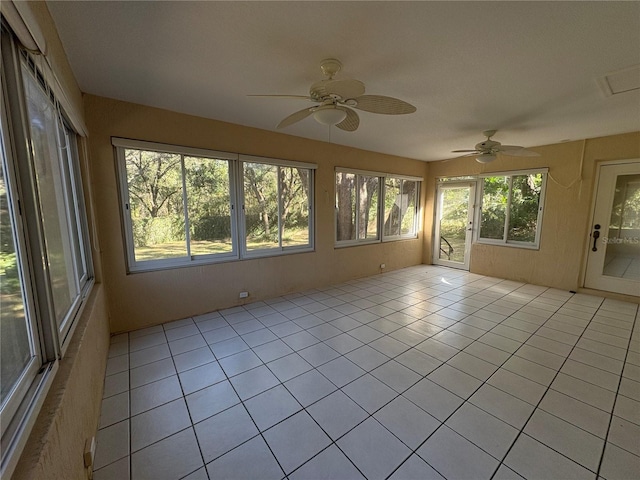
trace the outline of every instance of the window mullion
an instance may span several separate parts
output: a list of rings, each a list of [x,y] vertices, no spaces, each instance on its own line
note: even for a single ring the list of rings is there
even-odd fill
[[[355,210],[355,240],[359,240],[360,224],[361,220],[360,215],[360,184],[363,177],[360,175],[356,175],[355,178],[356,182],[355,183],[355,206],[354,204]]]
[[[238,193],[239,189],[237,187],[236,182],[239,177],[237,174],[238,162],[235,160],[231,161],[227,160],[228,169],[229,199],[230,216],[231,226],[231,232],[232,252],[239,257],[239,244],[238,237],[239,233],[238,224],[238,210],[237,206],[239,205]]]
[[[379,241],[383,241],[385,237],[384,226],[384,212],[386,193],[386,177],[380,176],[378,179],[380,187],[378,193],[378,221]]]
[[[505,211],[505,221],[503,237],[503,242],[508,244],[508,235],[510,220],[510,216],[512,196],[513,180],[513,176],[509,176],[509,183],[508,192],[507,203]]]
[[[283,228],[282,221],[283,201],[282,176],[281,167],[277,166],[276,174],[277,176],[277,194],[278,220],[277,224],[278,234],[278,247],[282,250],[282,236]]]
[[[248,250],[247,246],[246,219],[246,207],[244,174],[245,176],[244,167],[244,162],[238,160],[236,170],[238,176],[236,184],[238,188],[238,203],[237,214],[239,230],[238,228],[238,236],[240,240],[240,258],[246,257]]]
[[[404,194],[405,184],[404,186],[405,180],[400,178],[399,193],[399,203],[400,203],[399,207],[398,220],[398,236],[401,237],[402,235],[402,230],[403,210],[405,206],[405,201]]]
[[[191,253],[190,236],[190,228],[188,212],[187,192],[186,183],[186,171],[184,159],[184,155],[180,155],[181,171],[182,180],[183,202],[184,223],[185,233],[186,251],[188,259],[192,259]]]

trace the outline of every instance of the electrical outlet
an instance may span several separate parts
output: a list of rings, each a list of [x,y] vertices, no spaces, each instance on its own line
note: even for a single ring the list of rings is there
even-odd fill
[[[241,292],[240,291],[239,298],[242,299],[247,298],[249,296],[249,292],[245,291]]]
[[[94,461],[96,444],[95,441],[95,437],[90,437],[92,438],[87,439],[85,443],[84,452],[83,454],[84,464],[86,468],[90,468],[92,470]]]
[[[387,266],[383,263],[381,264],[380,265],[380,269],[385,269],[386,267]]]

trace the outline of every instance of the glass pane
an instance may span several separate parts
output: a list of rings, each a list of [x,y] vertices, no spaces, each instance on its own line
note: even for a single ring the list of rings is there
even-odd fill
[[[508,240],[522,242],[535,243],[541,190],[542,190],[543,176],[540,172],[536,174],[518,175],[512,177],[512,192],[510,208],[510,214],[508,234]]]
[[[336,172],[336,223],[337,241],[354,240],[356,236],[356,175],[350,173]]]
[[[457,262],[464,263],[465,251],[466,228],[468,223],[469,187],[462,188],[451,188],[441,189],[439,197],[439,214],[440,240],[439,258]]]
[[[309,199],[310,173],[308,169],[285,167],[280,167],[280,188],[281,208],[282,246],[304,246],[310,244],[309,221],[310,204]]]
[[[611,216],[607,236],[603,243],[606,247],[606,252],[603,275],[615,277],[640,280],[640,175],[621,175],[617,178]]]
[[[247,251],[279,247],[278,230],[278,167],[269,165],[254,163],[244,163],[244,190],[246,246]]]
[[[80,215],[84,210],[84,202],[82,197],[81,184],[73,173],[79,171],[76,169],[77,161],[77,150],[72,142],[76,141],[74,133],[65,130],[65,140],[62,153],[64,172],[65,170],[66,187],[72,200],[70,203],[72,212],[69,218],[72,233],[70,237],[72,241],[74,249],[74,254],[77,278],[81,283],[87,279],[87,262],[85,252],[82,243],[84,236]]]
[[[190,229],[190,247],[191,255],[204,255],[233,252],[230,185],[229,176],[229,162],[225,160],[193,157],[184,157],[187,192],[187,206]]]
[[[378,208],[379,186],[379,177],[371,176],[364,176],[360,175],[357,177],[358,189],[358,239],[362,240],[379,238],[378,231]]]
[[[184,220],[181,156],[176,154],[130,149],[125,149],[125,155],[129,201],[129,210],[132,226],[135,258],[136,262],[184,257],[187,255]]]
[[[480,237],[482,238],[503,240],[506,215],[506,208],[508,200],[509,184],[509,177],[488,177],[483,179],[483,190],[480,232]]]
[[[37,186],[45,238],[50,278],[56,318],[60,327],[73,302],[80,293],[73,260],[74,250],[70,234],[73,230],[69,224],[68,200],[65,183],[67,179],[61,164],[59,145],[63,140],[58,125],[57,112],[52,102],[25,67],[23,72],[30,125],[31,142]]]
[[[9,210],[9,202],[7,188],[5,180],[4,168],[0,168],[0,404],[4,404],[6,398],[13,388],[32,357],[32,354],[24,306],[18,260],[16,253],[11,216]]]
[[[404,180],[402,186],[403,190],[401,232],[402,235],[411,235],[416,233],[416,204],[417,182]]]
[[[401,197],[400,193],[401,183],[401,179],[387,178],[385,180],[385,207],[384,211],[385,219],[383,230],[385,236],[398,236],[400,233],[400,225]]]

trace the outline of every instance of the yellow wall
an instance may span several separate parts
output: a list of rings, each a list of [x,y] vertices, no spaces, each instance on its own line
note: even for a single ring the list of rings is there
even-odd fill
[[[471,158],[467,158],[429,163],[425,217],[425,233],[433,230],[436,177],[456,176],[529,169],[545,167],[549,168],[539,250],[534,250],[482,244],[472,244],[470,272],[559,288],[566,290],[575,290],[582,286],[581,280],[589,233],[589,221],[597,164],[603,161],[636,158],[640,157],[640,132],[631,133],[531,148],[541,157],[511,157],[501,156],[494,162],[482,165]],[[428,233],[425,237],[424,263],[432,263],[433,237]]]
[[[382,262],[389,270],[422,263],[422,232],[419,239],[338,249],[334,249],[334,170],[336,166],[424,177],[428,168],[424,162],[370,152],[216,121],[90,95],[85,95],[85,115],[90,134],[89,143],[94,183],[93,188],[99,226],[104,280],[109,294],[112,332],[122,332],[239,304],[239,291],[250,291],[249,302],[330,284],[377,273]],[[317,164],[315,188],[315,252],[180,268],[127,275],[116,175],[116,166],[111,136],[306,162]]]

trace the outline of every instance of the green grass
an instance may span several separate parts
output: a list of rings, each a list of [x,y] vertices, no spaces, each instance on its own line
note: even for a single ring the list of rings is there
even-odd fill
[[[134,248],[136,261],[143,261],[165,259],[177,258],[186,256],[186,245],[184,241],[177,241]],[[231,239],[226,239],[223,241],[191,241],[191,251],[192,255],[200,255],[224,253],[228,253],[232,251]],[[308,245],[308,229],[286,230],[283,239],[283,247],[289,246]],[[268,248],[274,248],[278,247],[278,242],[270,238],[258,237],[249,237],[247,240],[247,250],[254,250]]]

